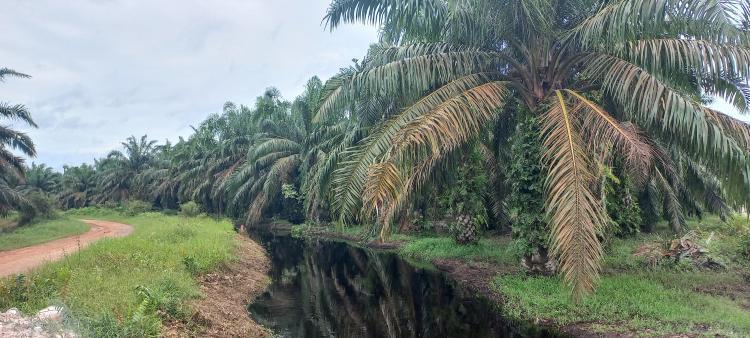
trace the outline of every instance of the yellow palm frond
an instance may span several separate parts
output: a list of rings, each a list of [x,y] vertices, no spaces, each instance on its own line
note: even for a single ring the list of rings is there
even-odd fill
[[[644,183],[648,177],[652,163],[653,150],[636,128],[631,123],[622,123],[614,118],[603,108],[575,91],[565,89],[564,92],[570,94],[579,104],[576,110],[580,113],[583,123],[582,128],[588,136],[587,144],[591,147],[597,147],[601,156],[600,161],[604,162],[613,153],[618,153],[624,155],[627,167],[634,170],[634,178],[640,183]]]
[[[551,108],[542,118],[542,134],[546,150],[542,157],[548,169],[546,184],[547,196],[546,209],[550,216],[551,238],[551,247],[553,255],[559,259],[560,267],[564,280],[572,289],[573,295],[576,300],[593,290],[599,273],[602,254],[602,248],[597,236],[605,223],[605,215],[601,202],[591,190],[595,180],[593,166],[589,157],[586,153],[576,123],[561,92],[557,91]]]
[[[429,112],[420,116],[405,127],[396,136],[394,142],[394,149],[400,150],[410,146],[426,146],[434,153],[446,152],[466,142],[468,138],[479,132],[489,120],[491,120],[505,103],[505,99],[509,92],[507,88],[508,82],[494,81],[470,89],[453,98],[442,103]]]
[[[362,196],[363,206],[362,210],[364,218],[371,218],[373,213],[377,218],[381,218],[380,212],[385,208],[392,208],[393,203],[399,193],[403,184],[400,172],[392,161],[378,163],[371,165],[366,179]],[[380,233],[381,241],[384,236],[385,226],[382,226]]]

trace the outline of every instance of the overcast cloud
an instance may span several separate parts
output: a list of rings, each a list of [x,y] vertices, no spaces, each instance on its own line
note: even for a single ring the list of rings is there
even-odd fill
[[[355,58],[361,58],[370,43],[376,40],[376,28],[359,25],[344,26],[331,33],[320,23],[330,0],[32,0],[4,0],[0,20],[0,67],[7,67],[32,75],[32,80],[12,79],[0,85],[0,100],[28,105],[40,127],[29,132],[37,144],[40,156],[32,161],[47,163],[59,169],[65,164],[81,164],[103,156],[131,134],[138,136],[144,134],[161,141],[189,135],[191,125],[196,125],[210,113],[219,112],[225,101],[250,104],[269,86],[277,86],[286,98],[291,99],[299,93],[308,78],[316,74],[324,80]],[[728,104],[718,103],[714,107],[727,112],[733,111]]]
[[[0,67],[7,67],[32,75],[33,79],[11,79],[0,85],[0,100],[28,105],[40,128],[28,131],[38,146],[39,156],[32,161],[47,163],[59,169],[64,164],[81,164],[103,156],[131,134],[145,135],[161,141],[189,135],[191,125],[196,125],[210,113],[219,112],[225,101],[250,104],[269,86],[276,86],[288,100],[299,94],[308,78],[316,74],[325,80],[341,67],[349,65],[352,58],[362,58],[369,44],[376,40],[376,28],[359,25],[345,26],[331,33],[320,23],[330,0],[179,0],[4,0],[0,20]]]

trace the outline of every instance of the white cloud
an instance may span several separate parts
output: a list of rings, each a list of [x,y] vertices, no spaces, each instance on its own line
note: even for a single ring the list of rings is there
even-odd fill
[[[376,36],[375,28],[356,25],[342,27],[331,33],[321,24],[329,0],[215,0],[211,1],[95,0],[39,0],[33,1],[11,0],[4,2],[0,18],[0,67],[8,67],[34,76],[29,80],[12,79],[0,85],[0,100],[26,104],[39,124],[39,129],[29,131],[39,149],[38,162],[45,162],[59,168],[64,163],[75,164],[102,156],[130,134],[146,134],[158,140],[189,134],[189,125],[195,125],[212,112],[218,112],[226,100],[249,104],[267,87],[276,85],[288,99],[298,94],[309,77],[316,75],[326,79],[341,67],[349,65],[352,58],[361,58]]]

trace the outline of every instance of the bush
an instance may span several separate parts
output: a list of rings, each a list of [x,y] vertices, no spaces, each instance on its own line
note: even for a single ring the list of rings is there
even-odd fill
[[[476,221],[469,216],[458,216],[456,221],[449,224],[449,230],[456,243],[463,245],[474,244],[478,243],[478,232],[476,224]]]
[[[187,217],[193,217],[197,216],[201,213],[201,209],[199,205],[193,201],[189,201],[180,205],[180,214]]]
[[[538,252],[546,252],[549,233],[544,208],[544,180],[541,163],[542,145],[540,137],[540,126],[536,118],[527,115],[521,118],[518,128],[512,138],[511,157],[507,173],[507,180],[510,190],[507,202],[512,222],[513,237],[516,241],[513,245],[515,251],[523,257],[530,257]]]
[[[162,212],[162,214],[169,216],[175,216],[179,214],[179,213],[177,210],[173,209],[163,209]]]
[[[621,237],[633,236],[638,233],[643,222],[642,213],[637,197],[633,192],[636,190],[632,181],[622,170],[604,166],[604,180],[603,187],[606,197],[604,201],[605,206],[609,219],[608,225],[605,231],[605,240],[611,235]]]
[[[121,205],[117,202],[110,200],[108,200],[104,202],[103,205],[104,208],[116,210],[121,208]]]
[[[130,216],[134,216],[151,210],[153,208],[151,203],[139,200],[131,200],[126,203],[125,208],[125,213]]]
[[[40,219],[51,219],[55,217],[56,211],[55,207],[56,203],[55,199],[43,192],[34,192],[26,196],[27,201],[29,202],[27,206],[23,207],[20,211],[19,224],[24,225]]]
[[[746,233],[742,238],[739,245],[740,247],[740,251],[743,256],[748,259],[750,259],[750,233]]]

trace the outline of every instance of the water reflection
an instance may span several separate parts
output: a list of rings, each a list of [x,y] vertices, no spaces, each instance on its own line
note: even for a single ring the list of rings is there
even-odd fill
[[[415,268],[394,254],[362,249],[342,243],[314,240],[303,240],[263,232],[255,236],[267,247],[273,266],[270,275],[274,283],[249,308],[254,319],[284,337],[527,337],[531,336],[548,337],[549,333],[529,327],[514,326],[495,314],[491,307],[455,285],[439,272]]]

